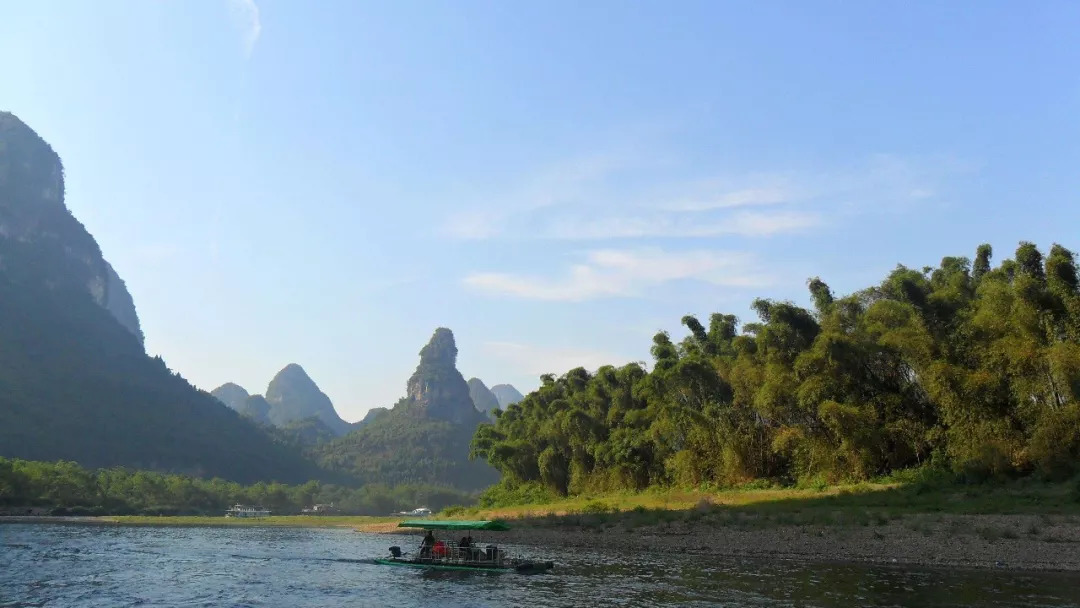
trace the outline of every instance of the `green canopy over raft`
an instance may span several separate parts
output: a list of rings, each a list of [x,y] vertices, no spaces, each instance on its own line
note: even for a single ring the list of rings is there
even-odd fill
[[[505,531],[510,529],[508,525],[501,521],[493,520],[470,521],[456,520],[407,520],[399,523],[397,527],[419,528],[431,530],[478,530]]]

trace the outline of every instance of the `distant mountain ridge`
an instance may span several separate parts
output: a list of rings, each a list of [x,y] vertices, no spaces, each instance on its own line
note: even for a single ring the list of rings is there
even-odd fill
[[[494,395],[498,402],[500,409],[505,410],[508,406],[522,401],[524,397],[516,388],[509,384],[500,384],[491,387],[490,392]]]
[[[263,423],[280,428],[285,428],[314,417],[334,436],[341,436],[355,427],[339,417],[329,397],[323,393],[302,367],[295,363],[290,363],[277,373],[268,385],[265,395],[249,395],[246,389],[234,383],[226,383],[210,392],[229,408]],[[308,436],[322,436],[322,432],[314,435],[308,432]]]
[[[72,216],[65,205],[63,169],[59,156],[35,132],[10,113],[0,114],[0,452],[0,456],[37,460],[72,460],[88,468],[120,466],[174,472],[246,482],[275,480],[294,483],[322,477],[323,473],[294,450],[276,441],[168,368],[162,358],[146,356],[132,298],[88,231]]]
[[[318,418],[335,434],[342,435],[350,430],[350,425],[339,417],[329,397],[323,393],[300,365],[291,362],[277,374],[268,385],[265,395],[266,400],[271,406],[269,418],[275,425],[280,426],[314,416]]]
[[[210,392],[214,397],[238,413],[248,417],[261,424],[272,425],[269,415],[271,407],[262,395],[251,395],[242,387],[234,383],[227,383]]]
[[[468,384],[471,399],[477,410],[485,414],[489,414],[494,409],[499,408],[500,405],[496,397],[479,378],[475,378],[468,379]]]

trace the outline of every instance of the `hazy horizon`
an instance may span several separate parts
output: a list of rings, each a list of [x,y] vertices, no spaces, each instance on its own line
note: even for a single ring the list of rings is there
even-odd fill
[[[204,390],[232,381],[257,394],[286,363],[300,363],[349,422],[402,397],[420,349],[439,325],[454,330],[463,375],[532,391],[542,373],[649,359],[650,337],[659,329],[681,337],[683,314],[731,313],[751,321],[750,300],[763,297],[809,303],[805,279],[818,275],[840,295],[876,283],[899,262],[917,269],[992,243],[996,262],[1011,256],[1020,240],[1077,247],[1078,87],[1075,3],[911,3],[902,5],[775,2],[743,5],[692,2],[631,6],[616,2],[519,4],[360,3],[211,0],[187,3],[81,2],[4,3],[0,49],[8,60],[0,86],[0,109],[15,113],[54,147],[65,163],[68,207],[94,236],[134,297],[149,352]]]

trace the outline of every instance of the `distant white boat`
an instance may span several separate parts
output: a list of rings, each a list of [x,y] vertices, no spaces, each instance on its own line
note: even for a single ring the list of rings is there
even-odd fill
[[[268,510],[261,507],[237,504],[226,511],[226,517],[251,518],[267,517],[272,513]]]
[[[420,507],[410,511],[405,511],[396,513],[395,515],[424,516],[428,516],[432,515],[432,511],[426,507]]]

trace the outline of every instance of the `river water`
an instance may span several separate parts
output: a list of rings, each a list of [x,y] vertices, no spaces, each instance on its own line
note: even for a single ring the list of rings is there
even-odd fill
[[[330,607],[525,606],[532,608],[575,606],[811,606],[832,607],[873,606],[1080,606],[1080,575],[955,569],[920,569],[873,566],[730,560],[712,563],[673,555],[630,555],[623,557],[578,552],[509,548],[524,556],[556,562],[552,574],[535,575],[435,572],[375,565],[370,558],[383,556],[391,543],[411,548],[419,537],[372,535],[341,529],[166,527],[127,527],[92,525],[0,524],[0,607],[44,606],[68,607],[173,606]]]

